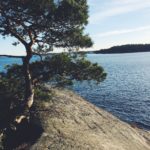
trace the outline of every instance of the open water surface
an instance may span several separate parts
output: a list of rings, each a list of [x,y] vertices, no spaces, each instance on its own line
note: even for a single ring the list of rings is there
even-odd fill
[[[74,86],[74,90],[82,96],[91,102],[98,106],[103,108],[112,113],[116,116],[125,121],[135,124],[140,127],[147,129],[150,129],[150,53],[139,53],[117,54],[92,54],[88,55],[88,60],[89,58],[92,62],[96,62],[102,65],[107,73],[107,79],[99,85],[91,84],[86,82],[80,83],[76,83]]]

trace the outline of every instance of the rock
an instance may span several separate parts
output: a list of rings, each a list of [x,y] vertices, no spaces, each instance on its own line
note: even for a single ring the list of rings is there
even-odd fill
[[[3,147],[3,135],[0,131],[0,150],[1,150],[5,149]]]
[[[52,99],[48,102],[41,101],[39,106],[37,107],[33,117],[33,122],[42,127],[43,128],[43,132],[38,140],[31,146],[30,150],[150,150],[150,133],[136,128],[131,127],[130,125],[120,120],[109,113],[93,105],[85,100],[79,96],[68,90],[54,89],[53,91],[54,95]]]

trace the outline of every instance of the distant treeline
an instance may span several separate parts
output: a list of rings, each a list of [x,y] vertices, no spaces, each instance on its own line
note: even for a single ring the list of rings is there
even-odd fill
[[[106,49],[99,50],[97,51],[92,52],[94,53],[100,53],[104,54],[115,53],[127,53],[142,52],[150,52],[150,44],[132,44],[128,45],[116,46]]]

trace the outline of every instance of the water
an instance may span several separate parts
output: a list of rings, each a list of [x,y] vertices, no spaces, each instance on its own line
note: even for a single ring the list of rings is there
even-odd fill
[[[125,121],[136,124],[138,126],[146,129],[150,129],[150,53],[134,53],[130,54],[92,54],[88,55],[88,60],[89,58],[92,62],[96,62],[102,65],[107,73],[108,73],[107,78],[104,82],[99,85],[90,85],[86,82],[79,84],[76,83],[74,86],[74,90],[82,96],[91,102],[98,106],[103,108],[112,113],[116,116]]]
[[[12,58],[0,57],[0,71],[4,71],[7,65],[14,64],[22,64],[22,63],[21,59],[16,58]]]
[[[22,59],[20,58],[10,58],[4,57],[0,57],[0,71],[5,71],[5,67],[6,69],[7,65],[16,64],[22,64]],[[31,62],[36,61],[34,60],[39,60],[40,58],[36,56],[33,56],[31,60]]]
[[[108,74],[106,80],[99,85],[89,84],[88,82],[76,83],[73,87],[74,90],[89,101],[98,106],[103,108],[112,113],[121,119],[128,122],[136,124],[140,127],[150,130],[150,58],[150,53],[132,53],[130,54],[90,54],[86,57],[93,62],[96,62],[102,65]],[[15,59],[0,58],[0,70],[2,70],[4,65],[13,63],[21,63],[21,60]]]

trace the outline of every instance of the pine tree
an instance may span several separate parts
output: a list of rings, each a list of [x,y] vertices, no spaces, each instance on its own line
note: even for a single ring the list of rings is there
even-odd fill
[[[33,55],[39,53],[37,54],[47,53],[55,48],[60,47],[69,49],[74,49],[76,50],[80,48],[84,48],[92,46],[92,42],[89,36],[84,33],[84,29],[88,22],[88,8],[86,0],[0,0],[0,34],[4,37],[10,36],[16,38],[16,42],[12,44],[16,45],[20,43],[25,47],[26,52],[26,56],[22,58],[23,62],[23,68],[25,83],[24,108],[29,110],[32,105],[34,98],[34,83],[31,76],[30,69],[30,61]],[[20,122],[23,116],[20,116],[17,121]]]

